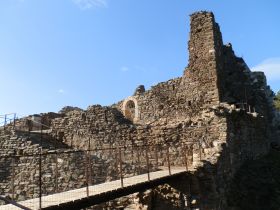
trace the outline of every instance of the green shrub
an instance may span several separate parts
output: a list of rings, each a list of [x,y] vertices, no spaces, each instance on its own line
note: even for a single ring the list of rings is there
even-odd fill
[[[278,111],[280,111],[280,92],[279,90],[275,97],[274,102],[275,106]]]

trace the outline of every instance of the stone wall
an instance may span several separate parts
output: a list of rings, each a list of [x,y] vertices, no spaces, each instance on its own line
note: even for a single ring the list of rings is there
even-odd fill
[[[250,71],[242,58],[236,57],[230,45],[223,45],[221,33],[212,13],[204,12],[199,12],[191,15],[191,28],[189,46],[190,55],[188,67],[185,71],[183,77],[174,79],[159,84],[146,91],[142,86],[141,91],[136,90],[134,95],[110,107],[101,107],[93,106],[82,112],[69,112],[66,118],[56,118],[52,124],[54,135],[63,134],[61,140],[67,144],[79,148],[88,149],[88,141],[92,147],[107,147],[111,145],[122,145],[159,144],[168,146],[174,158],[171,162],[175,165],[182,165],[182,156],[187,151],[190,168],[194,169],[193,174],[198,177],[197,185],[200,189],[196,193],[200,199],[200,209],[216,209],[218,205],[226,205],[225,191],[230,180],[236,171],[244,161],[262,156],[268,152],[270,143],[273,139],[275,129],[272,125],[275,111],[272,106],[272,92],[267,85],[263,74]]]
[[[66,109],[62,114],[51,118],[48,124],[51,128],[50,137],[52,144],[59,145],[65,149],[72,149],[91,150],[96,152],[88,154],[92,163],[91,183],[97,183],[117,179],[117,149],[112,152],[112,148],[123,147],[128,148],[122,150],[121,156],[124,161],[124,176],[130,176],[145,172],[145,147],[140,147],[147,144],[151,161],[157,154],[157,163],[152,162],[150,166],[151,170],[158,170],[167,164],[166,154],[167,150],[170,155],[170,161],[173,166],[185,166],[185,154],[189,170],[188,174],[191,178],[179,180],[138,195],[138,203],[141,208],[163,209],[183,209],[185,205],[205,210],[226,209],[227,205],[226,193],[229,188],[230,181],[243,162],[250,159],[256,159],[269,151],[269,146],[272,141],[279,140],[276,130],[279,120],[276,116],[272,103],[273,94],[266,82],[264,74],[257,72],[251,72],[242,58],[236,57],[230,44],[224,46],[219,26],[215,21],[213,13],[207,12],[198,12],[191,15],[191,27],[189,45],[190,58],[188,66],[181,77],[157,84],[147,91],[143,86],[138,87],[133,95],[111,106],[104,107],[97,105],[91,106],[84,110],[74,108]],[[46,186],[44,193],[50,193],[57,190],[65,190],[85,185],[85,170],[81,166],[85,158],[84,152],[73,156],[62,153],[59,164],[57,157],[53,159],[52,155],[45,159],[45,169],[44,182]],[[18,167],[33,179],[36,179],[37,172],[28,167],[35,166],[24,159],[18,161]],[[26,141],[16,151],[24,150],[33,147],[36,152],[40,148],[33,144],[27,145]],[[18,191],[21,196],[26,198],[37,193],[29,188],[22,192]],[[58,187],[51,178],[57,170],[62,184]],[[2,183],[6,183],[10,178],[10,172],[4,171]],[[46,153],[51,153],[50,149],[54,146],[46,143],[44,147]],[[125,203],[127,207],[134,199],[126,199]],[[163,200],[171,205],[162,205]],[[111,209],[116,208],[118,200]],[[9,161],[1,161],[7,165]],[[154,145],[159,145],[157,151]],[[64,171],[74,171],[69,174]]]
[[[42,192],[44,195],[56,192],[79,188],[80,187],[85,186],[85,169],[80,166],[85,166],[85,158],[83,154],[67,152],[66,146],[57,143],[54,147],[50,141],[46,147],[46,141],[42,150],[38,142],[38,136],[28,136],[25,134],[13,134],[6,131],[0,134],[0,149],[1,153],[0,160],[0,176],[1,180],[0,183],[0,194],[12,198],[14,193],[14,199],[19,201],[25,199],[38,197],[39,193],[39,153],[42,151],[41,161],[42,167]],[[56,186],[55,179],[56,176],[58,181]],[[55,148],[58,150],[52,150],[49,148]]]

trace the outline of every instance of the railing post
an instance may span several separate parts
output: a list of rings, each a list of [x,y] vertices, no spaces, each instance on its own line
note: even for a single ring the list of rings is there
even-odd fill
[[[7,115],[5,113],[4,118],[4,131],[6,129],[6,125]]]
[[[201,142],[199,141],[198,145],[199,143],[199,154],[200,162],[202,160],[202,156],[201,147]]]
[[[183,151],[184,149],[183,154],[185,163],[186,171],[188,171],[188,155],[187,157],[188,153],[187,148],[186,146],[183,146]]]
[[[134,163],[134,150],[133,149],[134,149],[133,145],[131,145],[131,165],[135,165],[135,163]],[[133,174],[135,176],[137,174],[135,174],[135,168]],[[135,167],[136,168],[136,167]]]
[[[140,156],[138,148],[136,148],[137,156],[137,164],[138,176],[140,173],[141,166],[140,163]],[[139,148],[140,150],[140,147]]]
[[[158,145],[155,145],[155,151],[156,165],[156,171],[158,168],[158,164],[159,166],[158,161]]]
[[[119,160],[120,174],[121,183],[121,187],[124,187],[123,178],[122,163],[122,159],[121,148],[118,148],[119,154]]]
[[[16,118],[16,113],[14,113],[13,126],[14,131],[15,130]]]
[[[15,180],[15,156],[13,156],[12,159],[12,187],[11,185],[12,189],[12,200],[15,200],[15,196],[14,198],[15,192],[15,188],[14,184]]]
[[[88,165],[89,179],[89,185],[93,184],[92,183],[92,171],[91,156],[91,140],[89,137],[88,144],[88,154],[87,152],[88,158]]]
[[[55,192],[58,193],[58,154],[56,150],[55,164]]]
[[[120,178],[119,177],[118,174],[119,176],[119,150],[118,145],[116,148],[112,148],[112,152],[114,149],[115,154],[115,158],[116,162],[115,161],[116,175],[116,179]]]
[[[88,159],[89,157],[89,185],[92,185],[93,181],[92,166],[91,151],[89,153]]]
[[[42,162],[41,153],[40,151],[39,158],[39,209],[42,209]]]
[[[85,165],[86,169],[85,167],[86,182],[86,192],[88,198],[89,195],[89,185],[88,170],[88,158],[87,153],[88,152],[84,151],[85,159],[85,163],[86,161]]]
[[[191,148],[191,163],[193,166],[194,158],[194,151],[193,153],[194,149],[193,146],[194,148],[194,144],[192,144],[190,150]],[[189,149],[188,152],[190,151]]]
[[[31,127],[31,120],[27,119],[28,132],[28,136],[30,139]],[[43,129],[41,124],[41,141],[42,139],[42,129]]]
[[[150,174],[149,161],[148,151],[148,147],[146,144],[146,151],[145,149],[146,157],[146,161],[147,169],[148,181],[150,181]]]
[[[169,146],[167,146],[167,152],[166,150],[167,154],[168,167],[169,175],[171,175],[171,168],[170,163],[169,150]]]
[[[39,159],[39,209],[42,209],[42,127],[41,125],[40,140],[40,144]]]

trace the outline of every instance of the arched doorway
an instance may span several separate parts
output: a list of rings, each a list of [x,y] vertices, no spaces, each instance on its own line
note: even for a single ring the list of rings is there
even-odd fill
[[[123,113],[125,117],[133,122],[137,121],[138,119],[138,107],[137,100],[135,98],[131,97],[130,97],[124,101],[123,106]]]
[[[134,102],[130,100],[130,102],[129,100],[126,104],[125,111],[124,115],[125,113],[125,117],[132,121],[133,121],[133,120],[135,117],[135,104]]]

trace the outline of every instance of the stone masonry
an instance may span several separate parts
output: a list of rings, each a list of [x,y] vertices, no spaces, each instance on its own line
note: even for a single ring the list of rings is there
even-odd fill
[[[83,154],[75,156],[67,153],[67,149],[90,150],[122,146],[157,145],[169,146],[172,165],[180,166],[184,164],[181,157],[185,154],[191,171],[187,177],[149,191],[140,193],[126,206],[134,205],[133,209],[188,209],[192,206],[202,210],[234,209],[234,205],[229,207],[226,196],[230,181],[243,162],[249,159],[256,159],[266,154],[269,150],[271,142],[279,142],[279,126],[276,112],[273,106],[273,93],[267,85],[265,75],[261,72],[251,72],[242,58],[236,56],[230,43],[224,46],[219,26],[215,21],[213,13],[202,11],[191,14],[191,27],[189,45],[189,63],[182,76],[165,82],[159,83],[147,91],[142,84],[136,89],[133,95],[111,106],[103,107],[99,105],[90,106],[85,110],[68,107],[48,123],[51,129],[48,139],[53,139],[68,158],[61,159],[58,168],[61,179],[67,179],[67,184],[56,186],[51,177],[55,172],[52,160],[44,159],[46,175],[44,179],[46,187],[45,194],[54,193],[55,187],[64,190],[84,186],[85,182],[84,170],[80,167],[84,161]],[[115,155],[105,151],[96,156],[90,156],[96,161],[98,174],[91,181],[97,183],[114,179],[114,170],[107,162],[114,162]],[[1,141],[8,145],[16,144],[15,151],[32,149],[28,154],[34,153],[39,148],[22,137],[9,135]],[[24,175],[18,172],[22,177],[16,177],[18,183],[17,194],[19,200],[31,197],[36,197],[37,191],[23,186]],[[36,169],[31,169],[24,159],[19,159],[18,166],[32,181],[37,175]],[[134,155],[123,153],[132,159],[132,163],[125,163],[125,172],[128,176],[136,170],[132,167]],[[2,170],[1,187],[11,179],[10,171]],[[159,153],[159,166],[167,166],[162,149]],[[59,148],[51,149],[51,142],[44,147],[46,152],[51,153]],[[0,189],[2,193],[11,193],[7,186]],[[1,158],[2,164],[12,164]],[[102,208],[116,209],[118,207],[106,207],[103,204]],[[153,170],[159,170],[155,166],[151,166]],[[72,171],[71,175],[64,171]]]

